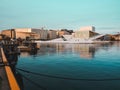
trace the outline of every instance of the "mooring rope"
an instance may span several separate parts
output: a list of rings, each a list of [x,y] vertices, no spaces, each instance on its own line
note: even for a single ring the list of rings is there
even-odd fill
[[[24,72],[34,74],[32,75],[37,75],[45,77],[55,78],[62,79],[70,80],[74,80],[87,81],[111,81],[120,80],[120,78],[111,78],[97,79],[84,79],[76,78],[64,77],[56,76],[44,74],[33,72],[26,70],[18,68],[16,68],[16,69]]]
[[[39,88],[43,90],[47,90],[48,89],[44,87],[33,81],[27,77],[25,75],[21,74],[23,78],[24,78],[28,81],[33,84]],[[17,72],[19,73],[18,70]]]

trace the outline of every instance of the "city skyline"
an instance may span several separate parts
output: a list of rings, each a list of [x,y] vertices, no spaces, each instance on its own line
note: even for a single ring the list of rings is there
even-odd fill
[[[94,0],[69,0],[71,1],[65,0],[40,0],[11,0],[13,1],[5,0],[1,0],[0,7],[0,12],[1,10],[0,17],[0,30],[8,29],[13,28],[28,28],[26,27],[35,28],[39,28],[44,27],[48,29],[64,29],[62,28],[77,30],[81,27],[84,26],[95,26],[97,32],[112,33],[119,32],[120,30],[120,19],[119,15],[120,15],[119,7],[120,1],[118,0],[106,0],[102,1]]]

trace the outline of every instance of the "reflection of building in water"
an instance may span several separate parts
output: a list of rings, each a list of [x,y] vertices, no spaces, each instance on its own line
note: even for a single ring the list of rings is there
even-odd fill
[[[95,47],[94,47],[90,44],[76,44],[74,48],[74,50],[78,53],[79,53],[81,58],[93,58],[95,53]]]
[[[38,51],[38,54],[41,55],[45,55],[48,54],[46,55],[50,54],[48,55],[56,53],[56,44],[52,44],[46,43],[45,44],[41,44],[39,45],[40,47]]]
[[[80,57],[85,58],[93,58],[94,56],[95,51],[95,47],[93,45],[89,44],[41,44],[40,47],[40,51],[39,49],[38,54],[43,55],[48,54],[61,53],[70,52],[80,54]]]
[[[43,55],[47,54],[51,54],[58,53],[65,52],[65,45],[63,44],[51,44],[47,43],[49,44],[45,43],[47,44],[40,44],[40,49],[38,50],[38,54]]]
[[[28,52],[21,52],[20,56],[25,57],[30,56]]]
[[[63,52],[65,48],[63,44],[56,44],[56,52],[61,53],[59,52]]]
[[[40,44],[40,49],[38,51],[38,55],[47,55],[45,54],[49,55],[57,53],[57,54],[66,53],[71,53],[75,54],[73,53],[80,55],[81,58],[91,58],[89,59],[94,58],[95,52],[99,50],[99,47],[101,47],[101,49],[106,50],[108,50],[112,44],[110,43],[103,43],[105,44],[101,43],[103,44]]]

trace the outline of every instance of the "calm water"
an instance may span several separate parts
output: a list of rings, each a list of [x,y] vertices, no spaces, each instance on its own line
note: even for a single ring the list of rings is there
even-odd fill
[[[116,43],[102,44],[41,44],[39,49],[36,55],[31,55],[28,53],[22,53],[19,59],[16,67],[20,69],[21,69],[25,70],[23,71],[16,69],[18,73],[18,77],[20,82],[20,84],[23,90],[73,90],[120,90],[120,44],[119,42],[114,42]],[[53,77],[43,76],[41,74],[49,75],[54,76],[58,76],[54,78]],[[110,79],[119,79],[119,80],[108,80]],[[65,77],[64,79],[58,78],[60,77]],[[25,71],[30,71],[30,73],[29,73]],[[77,79],[75,80],[69,80],[71,79]],[[81,80],[76,80],[78,79],[83,79]],[[94,81],[97,80],[99,81]]]

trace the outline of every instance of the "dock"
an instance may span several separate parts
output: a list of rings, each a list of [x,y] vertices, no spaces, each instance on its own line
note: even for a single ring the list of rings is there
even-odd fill
[[[10,87],[9,87],[9,82],[8,82],[7,75],[6,75],[5,67],[2,67],[0,66],[0,78],[2,78],[0,79],[0,90],[10,90]],[[2,58],[0,54],[0,65],[2,65],[4,63],[2,62]],[[1,53],[0,53],[1,54]]]
[[[6,56],[5,56],[3,48],[0,48],[0,66],[1,64],[0,69],[0,79],[1,77],[0,81],[1,79],[0,84],[0,90],[20,90],[20,88],[13,73],[9,65],[9,62],[7,60]]]

